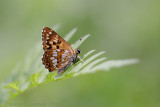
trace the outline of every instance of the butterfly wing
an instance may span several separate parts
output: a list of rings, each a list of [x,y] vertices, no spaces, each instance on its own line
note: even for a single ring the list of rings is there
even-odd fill
[[[68,43],[62,38],[54,31],[51,29],[47,27],[44,27],[42,33],[42,41],[44,52],[43,56],[42,61],[45,66],[50,72],[53,71],[59,70],[59,69],[64,67],[68,64],[70,64],[70,57],[72,57],[74,55],[75,51],[70,45],[69,43]]]

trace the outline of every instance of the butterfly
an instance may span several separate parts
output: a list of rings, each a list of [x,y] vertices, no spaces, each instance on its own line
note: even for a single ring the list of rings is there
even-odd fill
[[[53,30],[52,29],[48,27],[44,27],[42,31],[42,43],[44,52],[43,54],[42,63],[44,64],[45,68],[49,70],[49,72],[56,71],[58,70],[58,73],[61,74],[63,73],[66,68],[70,65],[75,63],[75,61],[76,63],[79,57],[79,56],[77,55],[81,53],[80,49],[73,49],[69,43],[67,42]]]

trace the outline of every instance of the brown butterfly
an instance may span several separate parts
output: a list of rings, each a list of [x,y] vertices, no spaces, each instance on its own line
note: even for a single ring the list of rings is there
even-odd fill
[[[78,59],[78,54],[80,54],[80,50],[78,49],[74,50],[68,42],[67,42],[61,37],[53,30],[51,28],[45,27],[44,27],[42,31],[42,41],[44,52],[43,56],[42,61],[45,66],[49,71],[50,72],[59,70],[57,71],[59,72],[57,73],[62,74],[66,68],[70,65],[75,63]]]

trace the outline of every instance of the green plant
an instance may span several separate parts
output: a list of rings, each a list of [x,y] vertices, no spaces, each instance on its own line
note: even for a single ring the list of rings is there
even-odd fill
[[[15,69],[11,72],[11,76],[9,78],[7,83],[5,83],[1,84],[0,91],[0,103],[1,105],[9,103],[10,101],[19,95],[23,94],[26,91],[32,88],[48,82],[60,80],[62,79],[75,77],[84,74],[93,73],[100,70],[107,71],[111,68],[114,67],[121,67],[126,65],[133,64],[137,63],[139,61],[136,59],[114,60],[107,61],[106,58],[107,57],[100,58],[98,57],[105,53],[104,51],[94,54],[95,52],[95,50],[91,50],[85,54],[84,55],[82,58],[84,61],[85,62],[79,61],[75,64],[73,70],[70,66],[62,75],[58,75],[57,72],[49,73],[44,67],[41,62],[41,58],[43,51],[42,52],[42,47],[40,42],[38,42],[29,52],[23,64],[20,65],[20,63],[16,65]],[[73,44],[72,43],[73,48],[76,48],[84,42],[90,35],[85,35],[87,36],[84,36],[81,42],[78,41]],[[68,41],[73,36],[76,31],[76,29],[73,29],[72,31],[67,34],[64,38],[64,39]],[[55,26],[54,29],[57,29],[58,27],[59,26]]]

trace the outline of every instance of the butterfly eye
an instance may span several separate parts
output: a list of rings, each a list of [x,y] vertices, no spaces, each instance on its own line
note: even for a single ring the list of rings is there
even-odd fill
[[[77,49],[77,54],[80,54],[81,53],[80,49]]]

